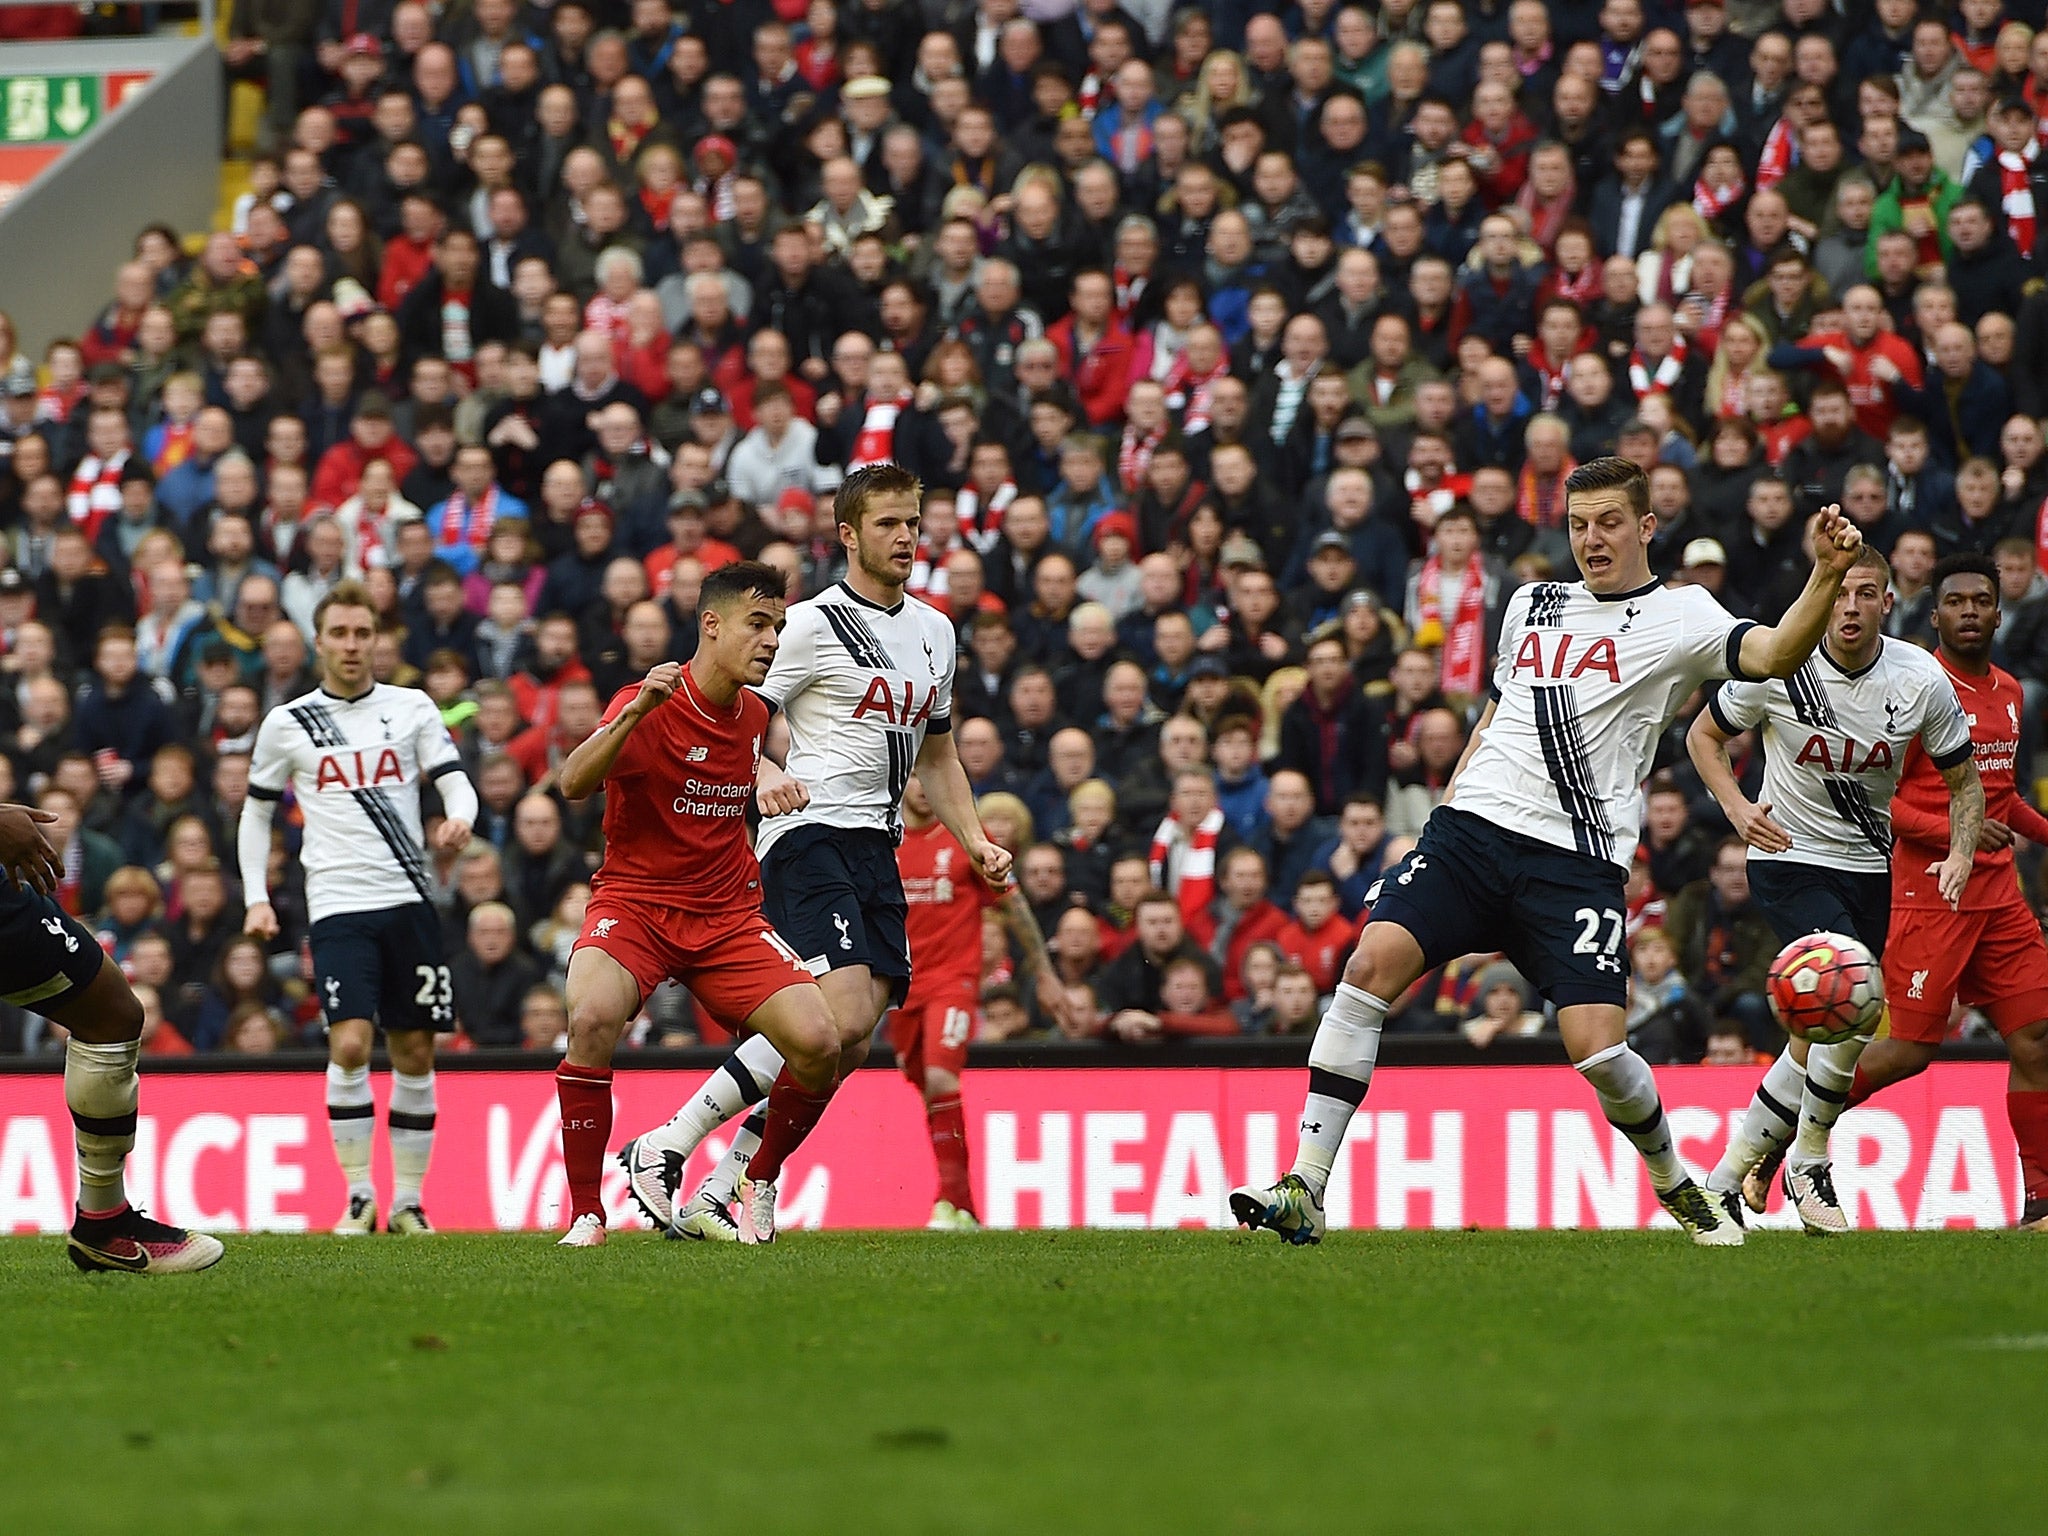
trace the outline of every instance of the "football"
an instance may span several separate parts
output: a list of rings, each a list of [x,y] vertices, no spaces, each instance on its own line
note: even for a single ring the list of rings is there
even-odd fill
[[[1817,932],[1796,939],[1781,950],[1770,966],[1768,988],[1771,1011],[1788,1033],[1815,1044],[1831,1044],[1876,1029],[1885,1005],[1880,963],[1858,939],[1841,934]]]

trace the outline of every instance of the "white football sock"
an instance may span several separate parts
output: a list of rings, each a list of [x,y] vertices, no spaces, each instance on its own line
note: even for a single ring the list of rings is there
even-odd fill
[[[1797,1135],[1786,1160],[1793,1168],[1806,1169],[1828,1162],[1828,1143],[1834,1125],[1844,1110],[1858,1060],[1872,1037],[1856,1037],[1831,1045],[1815,1045],[1809,1053],[1805,1091],[1800,1105]]]
[[[89,1213],[118,1211],[126,1202],[123,1164],[135,1141],[139,1085],[140,1040],[95,1044],[72,1037],[66,1045],[65,1096],[74,1124],[80,1212]]]
[[[785,1061],[766,1036],[757,1034],[743,1040],[668,1122],[643,1136],[642,1141],[655,1148],[688,1158],[705,1136],[765,1098]]]
[[[719,1204],[730,1204],[736,1196],[738,1184],[745,1177],[752,1158],[760,1147],[765,1123],[765,1110],[756,1110],[741,1126],[723,1160],[698,1190],[698,1195],[707,1197]]]
[[[1320,1201],[1328,1184],[1333,1165],[1351,1119],[1366,1094],[1375,1063],[1382,1025],[1389,1008],[1388,1002],[1347,983],[1338,984],[1333,1002],[1315,1032],[1310,1053],[1308,1090],[1298,1129],[1298,1149],[1292,1172],[1301,1177]]]
[[[331,1134],[338,1162],[352,1196],[374,1197],[371,1168],[374,1109],[368,1066],[348,1070],[331,1061],[327,1069],[326,1102]]]
[[[1630,1140],[1644,1159],[1654,1188],[1660,1192],[1671,1190],[1688,1177],[1676,1153],[1674,1143],[1649,1064],[1624,1042],[1599,1052],[1576,1065],[1595,1090],[1606,1118]]]
[[[387,1115],[393,1170],[393,1210],[419,1206],[422,1185],[431,1156],[436,1120],[435,1076],[431,1070],[418,1077],[394,1071]]]
[[[1724,1154],[1707,1181],[1709,1189],[1739,1193],[1745,1175],[1768,1155],[1787,1146],[1793,1138],[1799,1116],[1799,1107],[1806,1083],[1806,1070],[1793,1058],[1789,1045],[1771,1064],[1754,1095],[1741,1127],[1730,1139]]]

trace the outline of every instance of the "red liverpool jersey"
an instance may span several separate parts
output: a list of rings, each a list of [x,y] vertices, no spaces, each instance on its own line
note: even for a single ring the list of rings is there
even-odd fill
[[[1939,650],[1935,654],[1954,685],[1971,730],[1975,762],[1983,783],[1987,818],[2003,822],[2028,841],[2048,844],[2048,821],[2018,793],[2014,779],[2024,701],[2020,685],[2010,674],[1993,666],[1983,677],[1961,672]],[[1949,796],[1945,782],[1916,735],[1908,747],[1891,811],[1896,840],[1892,863],[1894,908],[1945,908],[1930,866],[1946,858],[1949,842]],[[1959,909],[1982,910],[2025,901],[2015,878],[2013,849],[1978,853]]]
[[[982,961],[981,914],[1000,899],[978,875],[972,859],[943,824],[935,821],[925,827],[906,830],[896,855],[908,910],[906,923],[913,969],[913,984],[906,1006],[921,1005],[922,999],[944,986],[979,982]]]
[[[603,827],[606,851],[592,889],[612,894],[643,895],[688,912],[711,914],[758,909],[761,900],[759,867],[746,834],[745,814],[752,795],[769,711],[759,696],[744,688],[731,708],[721,709],[703,697],[686,665],[675,693],[639,723],[618,755],[607,781]],[[620,690],[604,713],[605,723],[614,720],[639,692],[636,684]]]

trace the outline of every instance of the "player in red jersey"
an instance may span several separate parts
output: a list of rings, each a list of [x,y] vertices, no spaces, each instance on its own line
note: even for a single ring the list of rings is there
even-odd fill
[[[1972,874],[1956,911],[1944,900],[1931,869],[1945,856],[1949,829],[1947,787],[1917,738],[1909,748],[1891,810],[1895,843],[1891,923],[1883,963],[1890,1018],[1889,1034],[1854,1055],[1855,1042],[1816,1048],[1809,1055],[1807,1107],[1814,1107],[1813,1060],[1828,1052],[1849,1084],[1836,1114],[1925,1069],[1938,1053],[1956,1000],[1982,1009],[2005,1038],[2009,1052],[2008,1115],[2021,1157],[2025,1198],[2021,1227],[2048,1231],[2048,946],[2014,874],[2015,838],[2048,845],[2048,820],[2020,795],[2014,783],[2024,701],[2020,684],[1989,660],[2001,617],[1998,572],[1989,556],[1965,552],[1946,558],[1932,573],[1937,654],[1967,714],[1987,812]],[[1838,1206],[1832,1216],[1846,1229]]]
[[[980,1227],[973,1200],[960,1077],[980,1002],[983,913],[993,907],[1022,949],[1025,968],[1034,974],[1041,1008],[1054,1020],[1065,1020],[1066,997],[1030,906],[1014,883],[1001,895],[990,887],[956,837],[938,820],[917,777],[907,782],[902,806],[905,834],[896,854],[905,897],[913,977],[905,1002],[888,1017],[889,1039],[901,1070],[922,1095],[940,1184],[928,1228],[969,1231]]]
[[[612,1126],[611,1061],[618,1038],[651,991],[670,977],[685,983],[699,1003],[724,1020],[744,1023],[776,1044],[792,1077],[814,1092],[830,1088],[839,1068],[838,1034],[822,991],[794,952],[761,915],[760,871],[744,828],[770,712],[750,687],[765,679],[784,618],[785,579],[774,567],[748,561],[707,575],[699,601],[700,645],[689,664],[665,663],[613,699],[597,732],[570,753],[559,774],[563,795],[578,801],[605,787],[605,852],[568,972],[569,1040],[557,1080],[572,1218],[563,1246],[598,1246],[606,1239],[599,1178]],[[797,809],[808,796],[793,782],[762,806],[765,815]]]

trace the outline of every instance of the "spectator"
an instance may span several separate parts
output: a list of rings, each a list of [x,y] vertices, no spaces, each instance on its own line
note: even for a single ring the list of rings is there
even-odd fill
[[[542,979],[535,963],[516,949],[516,920],[512,909],[500,901],[486,901],[470,910],[467,922],[467,945],[451,966],[457,1017],[467,1037],[484,1046],[516,1046],[523,1043],[522,1014],[524,999]]]
[[[1221,981],[1213,961],[1188,937],[1176,897],[1155,888],[1137,901],[1134,918],[1135,940],[1103,971],[1099,988],[1103,1007],[1114,1017],[1129,1012],[1156,1016],[1161,1006],[1161,990],[1169,963],[1181,959],[1190,959],[1202,967],[1206,987],[1212,995]]]

